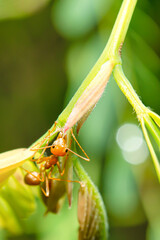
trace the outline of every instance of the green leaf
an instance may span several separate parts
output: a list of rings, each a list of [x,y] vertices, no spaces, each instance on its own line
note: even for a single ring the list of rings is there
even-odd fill
[[[8,203],[4,198],[0,196],[0,207],[1,205],[0,212],[0,220],[1,226],[9,231],[13,234],[21,234],[22,232],[22,230],[19,222],[13,210]]]
[[[144,121],[147,127],[154,138],[160,150],[160,131],[153,120],[148,116],[145,116],[144,119]]]
[[[25,172],[21,169],[17,168],[13,175],[8,178],[3,184],[0,189],[0,204],[3,209],[2,208],[3,211],[0,210],[0,224],[2,228],[7,229],[10,233],[15,234],[21,234],[24,230],[25,225],[23,221],[23,219],[25,219],[31,215],[35,210],[36,206],[35,202],[35,198],[36,192],[31,190],[33,189],[32,188],[24,183],[24,176]],[[33,162],[27,162],[29,163],[25,163],[25,168],[30,167],[30,169],[34,169],[36,168]],[[7,219],[8,217],[9,221]]]
[[[148,134],[146,129],[145,126],[145,124],[143,118],[140,122],[141,124],[142,130],[144,134],[145,139],[147,143],[149,150],[151,154],[152,158],[155,168],[159,181],[160,183],[160,164],[156,155],[153,147]]]
[[[24,184],[24,175],[20,169],[17,169],[16,173],[8,179],[7,183],[1,188],[0,193],[7,202],[12,208],[18,217],[18,219],[26,218],[26,217],[30,216],[30,214],[34,212],[36,206],[35,203],[35,198],[30,187],[28,185]]]

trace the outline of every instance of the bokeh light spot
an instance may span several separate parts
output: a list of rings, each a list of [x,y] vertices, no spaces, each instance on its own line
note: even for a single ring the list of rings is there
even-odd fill
[[[143,163],[146,159],[148,155],[148,150],[141,131],[135,124],[132,124],[126,123],[119,128],[116,135],[116,139],[118,144],[122,151],[123,156],[126,161],[132,164],[138,164]]]

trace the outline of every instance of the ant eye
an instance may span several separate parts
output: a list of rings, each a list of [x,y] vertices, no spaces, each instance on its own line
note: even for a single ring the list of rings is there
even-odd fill
[[[55,146],[52,146],[52,148],[55,148]]]
[[[66,149],[65,152],[68,152],[68,149]]]

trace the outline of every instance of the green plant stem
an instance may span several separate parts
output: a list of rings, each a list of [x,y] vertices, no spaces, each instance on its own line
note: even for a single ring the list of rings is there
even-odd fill
[[[57,121],[60,127],[63,127],[67,120],[75,104],[78,100],[84,91],[90,83],[95,77],[99,71],[101,67],[106,61],[110,59],[113,61],[113,65],[118,64],[116,63],[121,63],[121,59],[118,52],[120,47],[121,43],[123,43],[132,17],[137,0],[124,0],[122,6],[120,10],[114,26],[110,37],[108,42],[105,48],[97,62],[91,70],[69,103],[62,113],[60,115]]]
[[[123,44],[128,28],[134,11],[137,1],[138,0],[124,0],[123,2],[120,10],[115,23],[111,34],[106,48],[104,51],[105,56],[107,54],[110,59],[114,58],[114,60],[116,63],[121,62],[119,51],[120,45]]]
[[[138,119],[141,124],[142,129],[149,149],[152,157],[153,161],[157,174],[159,180],[160,182],[160,165],[150,140],[146,129],[145,126],[146,125],[154,138],[158,145],[159,147],[160,145],[160,132],[159,130],[149,115],[150,114],[150,110],[146,107],[143,104],[134,90],[130,83],[126,77],[123,72],[122,66],[121,65],[117,65],[114,70],[113,73],[115,79],[119,87],[130,103],[135,111]]]
[[[126,77],[124,73],[121,65],[119,63],[114,69],[113,74],[116,82],[119,87],[128,100],[132,106],[134,110],[135,110],[138,117],[139,118],[144,118],[146,116],[147,112],[146,108],[141,101],[130,83]]]
[[[145,122],[145,123],[152,134],[154,138],[158,145],[159,147],[160,145],[160,134],[159,130],[155,124],[149,116],[150,110],[146,107],[144,105],[141,101],[130,83],[124,74],[122,67],[119,63],[114,69],[113,74],[116,81],[119,87],[130,103],[135,111],[140,122],[143,118]]]

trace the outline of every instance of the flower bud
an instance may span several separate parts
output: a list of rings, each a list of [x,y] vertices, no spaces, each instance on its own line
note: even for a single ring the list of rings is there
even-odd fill
[[[100,98],[103,93],[111,74],[113,69],[113,64],[111,60],[109,60],[103,64],[100,70],[95,77],[84,91],[76,103],[70,115],[69,116],[67,121],[64,127],[64,132],[65,132],[69,129],[75,124],[86,114],[94,107]]]
[[[86,185],[85,187],[81,187],[79,191],[78,204],[78,220],[80,225],[79,230],[79,240],[86,240],[97,239],[101,239],[101,227],[102,229],[101,223],[102,225],[101,217],[101,213],[99,207],[97,206],[96,199],[92,191],[92,189],[89,189]]]

